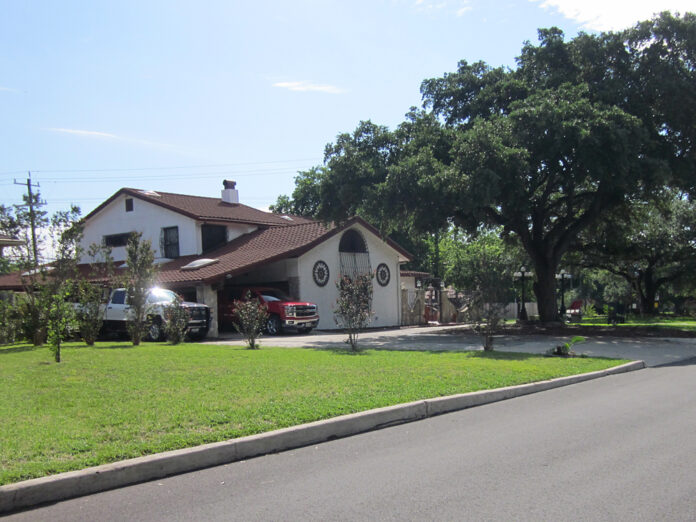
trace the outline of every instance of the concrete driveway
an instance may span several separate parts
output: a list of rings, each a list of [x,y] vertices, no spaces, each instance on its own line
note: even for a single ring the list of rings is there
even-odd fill
[[[599,357],[622,358],[645,361],[648,366],[655,366],[673,363],[696,357],[696,338],[640,337],[633,338],[600,336],[586,337],[586,342],[573,346],[576,353]],[[481,350],[480,337],[466,330],[466,326],[433,326],[431,327],[411,327],[369,331],[359,336],[359,343],[363,348],[401,350],[455,351]],[[346,334],[327,331],[315,331],[305,335],[290,334],[274,337],[265,336],[261,338],[261,346],[296,347],[307,347],[325,349],[345,346]],[[495,337],[494,350],[502,351],[544,354],[549,348],[570,340],[571,336],[535,335],[501,335]],[[244,344],[240,334],[224,334],[220,339],[208,342],[212,344]]]

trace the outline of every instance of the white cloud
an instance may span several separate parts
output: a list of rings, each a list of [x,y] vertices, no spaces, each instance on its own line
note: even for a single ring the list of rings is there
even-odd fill
[[[326,84],[316,84],[304,81],[294,81],[290,82],[277,82],[272,85],[275,87],[284,88],[292,91],[303,92],[321,92],[333,94],[340,94],[346,92],[345,90],[335,86]]]
[[[105,138],[113,139],[118,140],[124,140],[116,135],[104,132],[83,130],[78,129],[56,128],[48,128],[44,130],[47,130],[53,132],[63,133],[76,135],[83,136]]]
[[[471,4],[472,0],[416,0],[412,3],[417,12],[432,13],[444,10],[450,12],[454,12],[458,18],[459,17],[472,10]]]
[[[567,18],[579,23],[584,29],[600,31],[621,30],[629,27],[640,21],[650,19],[655,14],[666,10],[683,13],[687,11],[694,11],[696,7],[693,0],[616,0],[612,1],[602,0],[529,0],[540,4],[544,9],[554,9]]]
[[[106,139],[141,145],[149,147],[170,149],[174,147],[173,145],[120,136],[111,133],[79,129],[57,128],[45,128],[46,131],[73,135],[90,138],[97,138]]]
[[[464,6],[459,8],[456,12],[456,16],[460,17],[464,15],[466,13],[472,10],[472,8],[470,5],[466,5]]]
[[[11,92],[18,93],[21,92],[17,89],[5,87],[0,86],[0,91],[7,92]]]

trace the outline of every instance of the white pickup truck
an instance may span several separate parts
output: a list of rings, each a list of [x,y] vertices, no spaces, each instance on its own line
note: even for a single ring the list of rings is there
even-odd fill
[[[149,292],[147,297],[148,309],[148,315],[150,322],[146,339],[150,341],[160,341],[165,339],[165,331],[164,327],[165,319],[164,311],[166,306],[171,304],[177,299],[177,295],[172,291],[160,288],[152,288]],[[125,332],[129,313],[130,306],[127,301],[127,293],[125,287],[112,290],[108,301],[104,307],[103,323],[102,332],[106,334],[114,332],[120,333]],[[189,310],[189,320],[187,331],[189,338],[196,340],[202,340],[207,335],[210,323],[210,310],[207,305],[184,301],[181,305]]]

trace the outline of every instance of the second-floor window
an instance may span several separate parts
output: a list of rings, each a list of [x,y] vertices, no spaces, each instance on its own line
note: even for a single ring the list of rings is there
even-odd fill
[[[132,233],[128,232],[129,233],[116,234],[103,236],[103,245],[110,247],[121,247],[126,246],[129,239]]]
[[[178,226],[166,227],[162,229],[162,251],[165,258],[173,259],[179,257],[179,241]]]

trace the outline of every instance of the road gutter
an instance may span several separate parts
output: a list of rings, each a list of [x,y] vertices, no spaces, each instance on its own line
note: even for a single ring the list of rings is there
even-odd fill
[[[136,458],[65,473],[0,486],[0,514],[42,504],[86,495],[169,476],[306,446],[434,416],[607,376],[646,368],[644,361],[634,361],[613,368],[539,382],[418,401],[356,413],[250,436]]]

